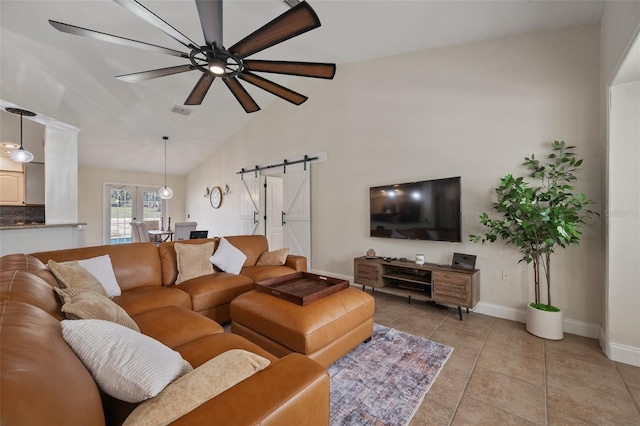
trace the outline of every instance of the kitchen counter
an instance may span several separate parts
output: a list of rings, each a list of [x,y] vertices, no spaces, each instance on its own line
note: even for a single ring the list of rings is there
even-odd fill
[[[88,225],[85,223],[73,223],[57,224],[35,223],[30,223],[18,224],[20,223],[13,225],[8,225],[0,226],[0,230],[14,230],[19,229],[42,228],[65,227],[71,227],[84,226]]]
[[[25,253],[83,247],[85,242],[84,235],[87,223],[65,223],[59,224],[31,223],[22,225],[0,226],[0,255],[15,253]]]

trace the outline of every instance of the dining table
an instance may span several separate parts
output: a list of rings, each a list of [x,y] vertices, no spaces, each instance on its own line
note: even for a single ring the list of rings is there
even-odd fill
[[[164,242],[173,240],[173,236],[174,232],[170,230],[148,230],[150,236],[159,236],[162,240]]]

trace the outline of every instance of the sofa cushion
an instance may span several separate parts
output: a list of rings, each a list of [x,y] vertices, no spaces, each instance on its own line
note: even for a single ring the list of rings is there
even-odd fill
[[[243,267],[255,266],[258,259],[263,253],[269,250],[267,238],[263,235],[239,235],[237,236],[229,236],[225,237],[232,245],[242,251],[247,257]]]
[[[172,288],[157,286],[147,286],[134,288],[124,292],[119,296],[112,300],[125,309],[129,315],[133,316],[144,312],[163,307],[170,306],[180,306],[188,309],[192,308],[190,295],[176,288]]]
[[[220,272],[215,274],[203,276],[186,281],[180,284],[179,288],[191,296],[192,309],[198,313],[209,308],[231,302],[237,296],[254,288],[254,283],[252,279],[245,275],[236,275]]]
[[[286,261],[289,252],[289,248],[284,248],[273,251],[266,252],[262,254],[256,263],[256,266],[273,266],[284,265]]]
[[[254,266],[250,267],[246,267],[242,269],[241,274],[246,276],[250,278],[256,282],[285,275],[292,274],[297,272],[296,270],[287,266]]]
[[[18,270],[25,271],[38,276],[52,286],[57,286],[58,282],[57,281],[47,266],[39,259],[32,255],[19,253],[14,253],[0,257],[0,271]]]
[[[155,396],[171,382],[192,370],[191,365],[176,352],[154,339],[117,324],[103,320],[90,319],[74,321],[66,320],[61,321],[63,337],[89,370],[101,389],[106,393],[125,402],[139,402]]]
[[[53,260],[49,260],[48,265],[58,281],[60,288],[77,288],[89,290],[106,297],[107,293],[96,277],[80,265],[77,260],[60,263]]]
[[[270,364],[269,360],[253,353],[239,349],[235,349],[223,353],[210,360],[176,380],[155,397],[144,402],[138,406],[124,422],[124,426],[145,425],[165,425],[170,423],[199,406],[203,403],[265,368]]]
[[[183,240],[179,242],[165,242],[160,244],[157,248],[161,262],[162,280],[162,284],[165,286],[170,286],[174,284],[177,278],[178,273],[177,264],[177,255],[175,249],[175,244],[183,244],[196,245],[205,244],[209,242],[214,242],[214,251],[218,242],[218,238],[212,238],[210,239],[203,239]]]
[[[223,328],[216,322],[193,311],[182,307],[174,306],[169,306],[156,309],[139,314],[133,317],[133,318],[138,325],[142,333],[155,339],[167,346],[173,348],[204,336],[224,332]]]
[[[108,254],[111,260],[117,281],[122,291],[144,286],[162,286],[162,271],[157,246],[152,243],[133,243],[131,244],[118,244],[76,248],[33,253],[31,254],[46,263],[50,259],[60,262],[91,258]]]
[[[83,289],[77,289],[71,288],[65,289],[53,288],[64,303],[61,309],[66,315],[67,319],[101,319],[119,324],[138,332],[140,331],[138,326],[125,310],[108,298],[94,292]]]
[[[213,357],[232,349],[242,349],[257,354],[274,362],[280,359],[256,344],[241,336],[231,333],[219,333],[213,335],[205,336],[199,339],[184,344],[174,348],[173,349],[179,352],[185,360],[186,360],[195,368],[203,364]]]
[[[0,303],[0,328],[2,355],[0,363],[1,390],[0,394],[1,414],[1,424],[8,425],[104,425],[104,414],[98,387],[85,367],[62,337],[60,322],[39,308],[22,302],[8,301]],[[50,297],[57,302],[57,298],[51,289]]]
[[[179,243],[174,246],[177,257],[177,261],[178,275],[175,284],[179,284],[184,281],[206,275],[214,273],[213,265],[208,261],[214,250],[214,242],[208,242],[206,243],[197,245],[193,244],[183,244]]]
[[[88,259],[79,259],[77,263],[88,271],[98,280],[105,290],[105,291],[110,299],[121,294],[121,290],[115,276],[115,275],[110,257],[108,254]]]
[[[223,271],[234,274],[239,274],[244,264],[247,257],[243,252],[231,244],[226,238],[222,237],[216,250],[209,259],[211,263]]]
[[[36,307],[46,312],[57,320],[63,320],[64,316],[61,311],[61,304],[59,300],[55,295],[53,287],[38,276],[31,273],[19,270],[2,270],[0,273],[0,301],[5,301],[22,302]]]

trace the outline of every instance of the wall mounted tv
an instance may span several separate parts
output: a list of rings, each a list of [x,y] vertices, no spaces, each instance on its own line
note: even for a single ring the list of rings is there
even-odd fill
[[[461,242],[461,177],[456,177],[373,187],[370,188],[370,236],[390,238],[440,241]]]

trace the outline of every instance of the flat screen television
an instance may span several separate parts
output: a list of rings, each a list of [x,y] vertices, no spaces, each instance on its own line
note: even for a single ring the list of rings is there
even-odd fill
[[[370,236],[376,237],[457,242],[461,242],[461,177],[456,177],[380,186],[370,188]]]

